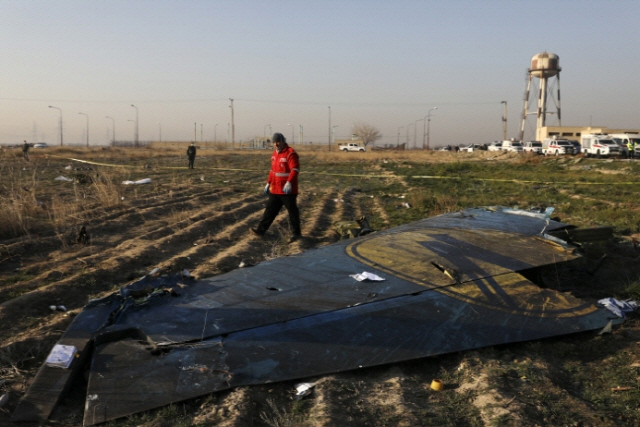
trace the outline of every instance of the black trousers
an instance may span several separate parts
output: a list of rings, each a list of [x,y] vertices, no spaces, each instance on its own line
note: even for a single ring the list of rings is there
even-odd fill
[[[262,219],[257,228],[258,234],[265,234],[275,219],[283,205],[287,209],[289,216],[289,221],[293,235],[301,235],[301,231],[299,211],[297,204],[297,195],[291,194],[282,195],[276,194],[269,194],[269,198]]]
[[[191,157],[187,158],[189,159],[188,167],[189,169],[193,169],[194,167],[194,163],[195,157]]]

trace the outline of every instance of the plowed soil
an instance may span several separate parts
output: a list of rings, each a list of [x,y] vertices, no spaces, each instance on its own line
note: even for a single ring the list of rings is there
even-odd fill
[[[43,360],[73,318],[89,300],[109,294],[158,267],[177,272],[187,268],[194,277],[202,278],[338,241],[334,223],[366,215],[374,229],[380,230],[416,219],[400,215],[404,195],[412,190],[408,183],[379,167],[381,163],[400,160],[376,153],[340,154],[352,157],[329,157],[313,152],[301,153],[303,168],[299,200],[304,238],[291,244],[286,212],[282,212],[264,239],[257,239],[248,231],[261,217],[266,199],[262,193],[269,162],[269,151],[216,153],[201,151],[194,170],[186,170],[186,157],[181,154],[145,152],[134,159],[116,150],[70,152],[56,151],[48,156],[33,152],[30,163],[20,162],[13,154],[3,156],[3,190],[35,200],[44,213],[22,234],[0,240],[0,395],[8,395],[0,410],[0,425],[10,425],[10,414],[26,391]],[[309,395],[299,400],[293,399],[296,382],[236,388],[112,422],[108,425],[165,426],[175,425],[258,426],[522,426],[563,425],[584,426],[635,425],[637,419],[600,409],[568,372],[567,362],[575,362],[582,370],[608,362],[617,369],[628,369],[630,389],[610,393],[613,401],[623,394],[638,393],[640,325],[633,317],[610,335],[597,336],[592,333],[531,343],[516,344],[307,379],[315,385]],[[81,425],[84,399],[82,378],[57,409],[48,425]],[[602,283],[607,274],[638,262],[633,247],[618,248],[614,263],[584,280]],[[433,379],[441,379],[446,386],[440,392],[429,388]],[[574,350],[585,346],[599,350],[576,357]],[[86,226],[88,242],[77,242],[80,227]],[[424,161],[452,161],[451,152]],[[124,180],[134,181],[150,177],[151,183],[123,185]],[[60,176],[71,178],[75,181],[55,181]],[[604,389],[628,384],[604,384]]]

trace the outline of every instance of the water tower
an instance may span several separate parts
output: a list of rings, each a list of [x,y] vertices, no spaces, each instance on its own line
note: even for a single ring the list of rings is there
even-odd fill
[[[561,68],[559,65],[559,58],[556,54],[545,52],[534,55],[531,61],[531,66],[528,70],[527,81],[521,127],[520,132],[520,140],[523,141],[527,116],[537,114],[537,129],[546,126],[546,115],[557,114],[558,120],[558,126],[561,126],[560,89],[559,79]],[[534,91],[536,88],[534,78],[539,79],[537,106],[537,110],[530,109],[530,95],[533,81]],[[548,100],[552,100],[555,111],[549,111],[547,105]],[[554,98],[553,93],[557,85],[557,97]]]

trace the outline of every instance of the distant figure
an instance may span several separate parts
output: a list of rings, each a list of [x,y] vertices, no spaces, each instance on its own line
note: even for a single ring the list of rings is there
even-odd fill
[[[23,156],[23,158],[27,161],[29,161],[29,156],[28,152],[30,147],[26,140],[25,140],[22,148]]]
[[[76,240],[78,244],[83,244],[85,245],[89,243],[89,236],[86,230],[86,226],[82,226],[80,231]]]
[[[289,221],[293,234],[288,243],[296,242],[301,236],[301,231],[299,211],[297,206],[298,184],[298,177],[300,170],[299,157],[295,150],[288,145],[284,136],[280,133],[275,133],[273,137],[274,151],[271,157],[271,167],[264,191],[269,197],[262,219],[256,228],[250,228],[254,234],[262,237],[269,228],[283,206],[287,209],[289,216]]]
[[[188,148],[187,150],[188,162],[188,168],[190,169],[194,169],[194,162],[196,154],[196,149],[195,144],[193,141]]]

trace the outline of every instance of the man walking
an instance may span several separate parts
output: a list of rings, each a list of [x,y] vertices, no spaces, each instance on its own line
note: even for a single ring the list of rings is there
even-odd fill
[[[188,148],[187,150],[188,162],[188,168],[190,169],[194,169],[194,162],[196,154],[196,149],[195,144],[193,141]]]
[[[299,212],[297,205],[298,183],[298,177],[300,170],[299,158],[295,150],[288,145],[282,133],[275,133],[272,139],[274,146],[274,151],[271,158],[271,167],[264,191],[269,197],[262,219],[256,228],[251,228],[252,232],[261,237],[265,234],[283,206],[287,209],[289,216],[289,221],[293,235],[289,241],[291,243],[301,238],[301,232]]]
[[[30,147],[26,140],[25,140],[22,148],[23,156],[23,158],[27,161],[29,161],[29,156],[28,152]]]

